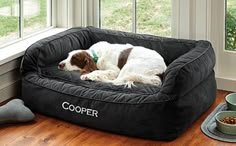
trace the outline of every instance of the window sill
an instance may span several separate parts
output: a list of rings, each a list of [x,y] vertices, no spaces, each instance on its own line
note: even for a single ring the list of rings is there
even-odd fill
[[[42,33],[38,34],[34,36],[23,40],[8,46],[1,49],[0,50],[0,66],[19,57],[23,56],[25,51],[28,47],[34,43],[39,40],[50,36],[66,30],[68,28],[54,28],[52,29],[51,29]]]

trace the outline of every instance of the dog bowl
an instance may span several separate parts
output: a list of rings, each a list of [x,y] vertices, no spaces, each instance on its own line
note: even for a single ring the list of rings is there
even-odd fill
[[[233,117],[236,118],[236,111],[222,111],[218,113],[215,116],[216,123],[217,127],[217,129],[223,133],[231,135],[236,135],[236,124],[231,124],[233,123],[229,124],[222,121],[222,120],[228,117]],[[230,121],[228,120],[229,118],[227,119],[228,123]]]
[[[228,94],[225,98],[227,105],[228,109],[231,110],[236,111],[236,93],[230,93],[232,94]]]

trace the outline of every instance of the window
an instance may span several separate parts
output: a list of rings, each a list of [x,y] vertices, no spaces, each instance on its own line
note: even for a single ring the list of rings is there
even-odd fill
[[[137,0],[136,8],[137,14],[137,32],[140,33],[145,33],[158,35],[163,36],[171,36],[171,0]]]
[[[125,31],[132,31],[132,0],[100,0],[100,24],[102,28],[118,30]]]
[[[226,50],[235,51],[236,51],[236,1],[234,0],[227,0],[226,11],[227,12],[226,15],[226,44],[225,42],[226,46]]]
[[[1,45],[7,41],[9,41],[18,38],[19,34],[19,4],[18,0],[13,0],[15,1],[9,0],[0,0],[0,45]]]
[[[27,35],[33,33],[33,32],[38,31],[50,26],[51,24],[50,15],[50,11],[49,6],[50,8],[50,0],[24,0],[24,12],[23,10],[24,18],[24,35]]]
[[[103,28],[113,29],[117,30],[134,32],[141,33],[152,34],[162,36],[171,36],[171,5],[172,0],[111,0],[100,0],[100,27]]]
[[[23,38],[28,35],[36,32],[51,26],[51,0],[0,0],[0,46],[1,46],[13,40],[20,39],[18,38]]]

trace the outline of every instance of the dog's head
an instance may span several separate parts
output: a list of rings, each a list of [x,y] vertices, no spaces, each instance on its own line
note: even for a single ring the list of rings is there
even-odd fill
[[[78,50],[70,52],[67,58],[59,63],[58,67],[59,69],[67,71],[78,70],[83,74],[89,73],[95,70],[97,70],[97,68],[96,64],[91,56],[86,51],[82,50]]]

